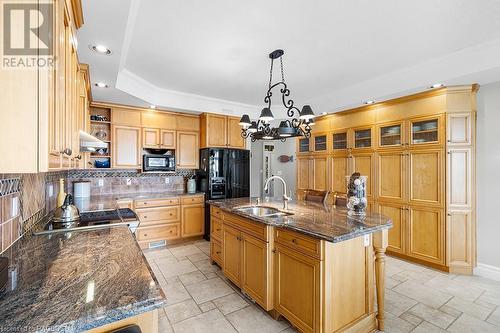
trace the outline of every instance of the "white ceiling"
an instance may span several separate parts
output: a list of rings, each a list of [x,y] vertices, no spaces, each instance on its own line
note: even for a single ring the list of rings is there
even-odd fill
[[[258,113],[262,106],[269,75],[269,52],[277,48],[284,49],[285,78],[297,105],[311,104],[316,113],[334,111],[360,105],[364,99],[380,100],[426,89],[431,84],[437,82],[452,84],[486,83],[500,79],[500,0],[439,0],[404,1],[398,0],[311,1],[297,0],[261,0],[245,1],[223,0],[83,0],[85,23],[78,33],[80,61],[90,64],[92,82],[104,81],[111,86],[106,89],[92,88],[95,100],[137,105],[155,104],[167,108],[200,112],[207,111],[240,114],[244,112]],[[111,56],[99,55],[88,50],[88,44],[104,44],[114,51]]]

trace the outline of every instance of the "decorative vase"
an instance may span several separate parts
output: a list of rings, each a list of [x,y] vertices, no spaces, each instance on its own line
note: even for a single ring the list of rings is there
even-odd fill
[[[347,190],[347,203],[348,215],[364,216],[366,214],[367,200],[366,188],[367,176],[362,176],[356,172],[350,176],[346,176]]]

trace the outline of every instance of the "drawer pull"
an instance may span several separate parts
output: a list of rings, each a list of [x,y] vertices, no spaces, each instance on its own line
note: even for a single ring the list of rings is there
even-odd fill
[[[171,213],[168,215],[172,216],[174,214]]]
[[[221,231],[221,229],[219,228],[217,228],[216,231]]]
[[[296,239],[292,239],[292,243],[296,244],[297,242],[297,240]]]
[[[216,254],[220,255],[222,253],[219,251],[217,251]]]
[[[144,205],[147,205],[149,203],[147,202],[143,202]]]
[[[144,236],[147,237],[149,235],[146,233],[144,233]]]
[[[272,253],[276,253],[276,250],[274,249],[273,248]]]
[[[143,218],[147,219],[147,215],[144,215]]]

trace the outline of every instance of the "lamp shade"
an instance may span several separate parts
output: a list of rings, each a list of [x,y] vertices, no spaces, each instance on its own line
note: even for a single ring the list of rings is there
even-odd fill
[[[274,120],[274,117],[270,109],[271,108],[266,107],[264,108],[263,108],[260,115],[259,120],[268,122]]]
[[[251,125],[251,122],[249,116],[246,114],[244,114],[241,118],[239,122],[239,125],[243,127],[247,127]]]
[[[308,120],[314,118],[315,116],[310,106],[311,105],[304,105],[300,113],[299,118],[300,119],[304,120]]]
[[[295,132],[295,128],[291,127],[288,121],[281,121],[279,126],[277,130],[280,137],[288,137],[292,136]]]

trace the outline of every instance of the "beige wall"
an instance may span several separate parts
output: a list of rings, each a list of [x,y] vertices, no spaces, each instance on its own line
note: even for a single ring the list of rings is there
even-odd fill
[[[494,266],[500,270],[500,153],[500,82],[481,86],[478,95],[477,132],[477,229],[478,264],[479,268],[483,264]]]

